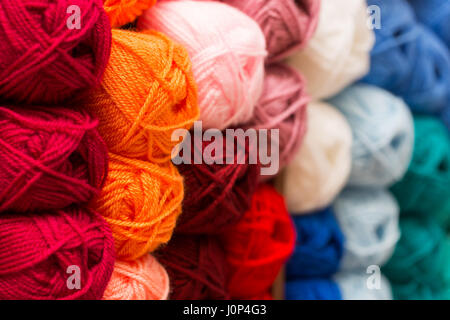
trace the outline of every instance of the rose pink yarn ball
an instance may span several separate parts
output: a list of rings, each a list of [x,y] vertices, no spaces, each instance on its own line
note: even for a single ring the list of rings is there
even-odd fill
[[[98,213],[89,210],[76,207],[70,207],[56,212],[42,212],[38,214],[9,214],[0,216],[0,299],[46,300],[51,299],[101,299],[113,271],[114,261],[114,247],[112,235],[108,225]]]
[[[111,43],[111,28],[101,0],[2,0],[0,7],[0,97],[21,102],[36,103],[57,103],[73,95],[78,91],[92,87],[100,83],[102,75],[109,58]]]
[[[194,76],[198,86],[198,93],[200,112],[200,119],[203,123],[203,129],[214,128],[221,129],[249,121],[253,114],[254,108],[262,92],[263,87],[264,61],[266,55],[264,34],[256,22],[240,11],[230,6],[217,2],[189,1],[161,1],[143,14],[138,21],[139,30],[152,29],[162,32],[177,42],[185,46],[191,59]]]
[[[257,129],[279,129],[279,144],[272,144],[268,147],[270,152],[279,152],[279,165],[280,169],[290,162],[303,141],[303,137],[306,131],[307,114],[306,110],[310,99],[305,90],[305,82],[302,76],[294,69],[288,66],[281,64],[272,64],[266,68],[266,73],[264,83],[264,90],[261,98],[255,108],[254,116],[249,124],[250,127]],[[260,176],[264,179],[270,178],[270,176]]]

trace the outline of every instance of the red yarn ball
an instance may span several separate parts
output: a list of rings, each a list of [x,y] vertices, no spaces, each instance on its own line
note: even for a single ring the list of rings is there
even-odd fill
[[[216,300],[228,299],[228,295],[226,291],[226,275],[224,253],[217,239],[211,236],[185,236],[177,235],[166,246],[155,254],[162,265],[164,265],[169,275],[171,287],[171,293],[168,299],[177,300],[203,300],[207,299]]]
[[[237,224],[225,229],[221,238],[224,248],[229,271],[228,278],[228,290],[232,299],[249,299],[262,296],[269,291],[282,267],[294,250],[295,240],[295,230],[291,219],[285,205],[283,197],[271,186],[267,184],[259,186],[252,199],[251,207]]]
[[[75,94],[77,91],[95,86],[100,83],[101,78],[109,58],[111,47],[111,27],[101,0],[2,0],[0,8],[0,97],[21,102],[36,103],[58,103]]]
[[[192,137],[191,148],[192,159],[191,164],[184,164],[177,166],[185,181],[185,196],[182,209],[182,213],[179,219],[175,233],[186,234],[211,234],[221,232],[224,227],[237,222],[250,206],[252,194],[255,190],[260,174],[260,164],[249,164],[249,151],[254,147],[246,143],[245,148],[235,140],[234,164],[226,164],[226,142],[223,143],[223,152],[220,156],[225,164],[206,164],[204,160],[202,164],[194,164],[194,152],[203,152],[206,147],[213,142],[204,141],[201,145],[196,145],[195,139]],[[245,158],[244,164],[237,164],[238,157]]]
[[[26,300],[51,299],[101,299],[111,276],[114,264],[114,246],[111,231],[106,223],[99,214],[87,210],[73,207],[55,212],[45,212],[39,214],[15,215],[7,214],[0,216],[0,299],[22,299]],[[78,285],[74,279],[78,274],[80,278],[80,288],[69,289],[69,285]]]
[[[107,149],[96,129],[97,121],[92,119],[87,113],[61,108],[44,108],[28,109],[16,107],[12,109],[0,106],[0,212],[8,210],[20,212],[27,212],[35,210],[60,209],[72,204],[86,202],[98,193],[105,180],[107,173]]]

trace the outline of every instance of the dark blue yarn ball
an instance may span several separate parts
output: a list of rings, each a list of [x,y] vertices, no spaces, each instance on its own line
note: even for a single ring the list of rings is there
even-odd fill
[[[286,299],[289,300],[342,300],[342,296],[340,290],[338,286],[335,282],[330,279],[324,278],[313,278],[311,279],[305,279],[288,281],[286,284]]]

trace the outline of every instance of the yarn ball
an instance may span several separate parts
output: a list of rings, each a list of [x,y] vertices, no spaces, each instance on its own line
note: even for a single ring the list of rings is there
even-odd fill
[[[450,49],[450,3],[446,0],[408,0],[412,6],[419,21],[420,21],[434,31],[446,44]]]
[[[367,274],[365,269],[364,271],[355,271],[344,273],[340,273],[334,276],[333,279],[339,287],[343,300],[392,300],[393,298],[391,286],[388,279],[383,274],[379,274],[380,278],[376,280],[376,285],[380,287],[369,287],[370,279],[376,275]]]
[[[320,1],[314,0],[249,0],[245,1],[239,0],[222,0],[222,2],[237,8],[252,18],[258,23],[262,30],[266,40],[268,55],[267,60],[271,63],[282,59],[303,48],[315,32],[319,17]]]
[[[65,299],[69,300],[78,299],[101,299],[113,271],[114,261],[114,247],[110,229],[100,215],[92,211],[75,207],[69,207],[65,209],[52,212],[41,212],[37,214],[7,214],[0,216],[0,300],[42,300]]]
[[[342,300],[342,296],[339,288],[333,280],[325,278],[305,278],[307,279],[302,279],[287,281],[286,286],[286,299],[289,300]]]
[[[441,116],[442,119],[444,124],[445,124],[449,132],[450,130],[450,104],[449,107],[445,108]]]
[[[450,185],[450,137],[446,128],[439,120],[432,117],[424,116],[414,116],[415,137],[413,159],[403,180],[393,186],[392,190],[398,201],[402,212],[409,212],[424,215],[431,215],[450,226],[450,199],[449,195]]]
[[[101,0],[3,0],[0,9],[0,97],[4,99],[11,99],[18,102],[37,103],[59,103],[81,91],[99,84],[110,55],[111,43],[111,28],[106,14],[102,7]]]
[[[352,137],[351,130],[345,118],[331,105],[321,102],[313,102],[308,107],[307,112],[308,116],[307,131],[302,145],[292,161],[286,167],[283,173],[277,178],[277,185],[285,197],[288,209],[293,214],[299,214],[323,208],[329,205],[345,185],[350,174]]]
[[[301,71],[307,81],[307,92],[315,99],[321,99],[331,97],[356,80],[364,76],[369,71],[370,53],[374,43],[374,32],[367,27],[366,0],[352,0],[346,1],[344,6],[340,1],[332,0],[322,0],[320,6],[319,21],[317,29],[306,48],[288,58],[288,63]]]
[[[110,154],[110,163],[108,175],[105,186],[102,190],[99,197],[92,203],[92,207],[101,214],[110,225],[114,239],[117,258],[123,260],[134,260],[155,250],[162,244],[166,243],[170,240],[178,217],[181,212],[181,205],[183,198],[183,181],[176,168],[170,163],[163,165],[156,165],[149,162],[132,159]]]
[[[170,300],[220,300],[229,298],[226,288],[226,264],[223,250],[219,242],[215,237],[207,236],[175,236],[167,245],[155,253],[159,261],[165,266],[170,278],[171,287]]]
[[[283,64],[278,64],[274,63],[267,67],[264,82],[264,88],[263,93],[255,109],[254,115],[248,126],[255,129],[266,129],[270,130],[275,129],[279,129],[279,143],[270,144],[268,151],[279,153],[279,167],[280,169],[290,162],[300,147],[306,132],[306,110],[309,102],[309,98],[305,91],[305,82],[302,76],[294,69]],[[261,177],[267,179],[273,176],[263,176]]]
[[[114,28],[123,26],[134,21],[138,17],[146,10],[153,6],[156,2],[156,0],[103,0],[103,6],[109,18],[112,27]]]
[[[198,109],[196,85],[192,75],[189,57],[185,49],[162,34],[150,31],[139,33],[122,30],[113,30],[113,36],[111,58],[105,73],[101,86],[85,95],[76,103],[85,107],[99,118],[100,122],[98,130],[104,139],[110,152],[131,158],[147,159],[153,162],[168,162],[172,149],[178,142],[171,139],[172,132],[176,129],[189,129],[198,116]]]
[[[353,135],[352,156],[352,167],[348,185],[355,186],[363,186],[382,187],[390,185],[400,180],[404,175],[411,160],[414,141],[414,129],[412,116],[408,108],[402,99],[396,97],[382,89],[363,84],[359,84],[349,87],[331,99],[330,103],[337,107],[343,113],[351,127]]]
[[[221,237],[229,269],[228,278],[228,290],[232,299],[247,299],[265,293],[270,289],[282,267],[294,250],[295,238],[295,230],[285,205],[283,197],[271,186],[267,184],[261,184],[253,196],[251,207],[237,224],[225,229]]]
[[[287,279],[325,277],[330,276],[337,272],[343,253],[344,237],[336,220],[333,210],[330,207],[309,215],[301,216],[296,216],[293,218],[296,230],[297,238],[294,252],[286,267]]]
[[[169,277],[163,266],[151,255],[146,255],[134,261],[116,261],[110,281],[107,286],[103,296],[103,300],[167,300],[169,292]]]
[[[385,89],[403,98],[409,107],[415,112],[433,114],[442,110],[450,102],[450,91],[448,87],[450,80],[450,57],[447,47],[427,28],[416,21],[413,11],[406,0],[389,1],[377,0],[369,0],[367,4],[379,6],[382,14],[382,28],[375,30],[376,42],[371,55],[371,62],[370,71],[362,81]]]
[[[183,212],[177,224],[176,233],[189,234],[209,234],[222,232],[224,227],[236,223],[250,207],[252,195],[256,189],[260,174],[260,168],[258,164],[250,164],[249,155],[255,150],[248,143],[241,145],[235,139],[235,146],[233,156],[233,163],[227,164],[227,143],[223,142],[219,153],[204,159],[201,164],[195,164],[195,153],[207,154],[207,151],[215,142],[205,141],[198,143],[195,138],[185,140],[191,151],[190,164],[185,163],[177,166],[184,179],[186,195],[183,201]],[[223,160],[223,164],[212,163],[208,165],[207,161],[218,160]],[[244,158],[243,164],[238,163],[238,158]]]
[[[42,107],[28,108],[4,106],[0,106],[0,211],[30,212],[36,210],[60,209],[75,203],[82,203],[86,202],[99,192],[104,183],[107,172],[108,162],[106,146],[97,131],[97,122],[85,112],[61,108],[46,108]]]
[[[450,291],[450,241],[439,226],[432,218],[426,217],[415,218],[413,217],[403,217],[400,222],[400,226],[402,235],[393,256],[383,270],[386,275],[392,284],[395,299],[440,299],[444,295]]]
[[[152,9],[145,12],[138,21],[138,26],[141,30],[154,29],[164,33],[177,42],[185,46],[192,60],[192,67],[198,88],[200,115],[204,128],[216,128],[220,130],[235,125],[249,121],[252,117],[254,108],[262,92],[264,73],[264,61],[266,54],[265,40],[262,31],[255,21],[237,9],[219,2],[187,1],[163,1],[157,3]]]

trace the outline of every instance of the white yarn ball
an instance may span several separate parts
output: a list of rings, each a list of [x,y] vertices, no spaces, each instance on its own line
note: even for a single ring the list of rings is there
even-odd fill
[[[366,273],[364,269],[364,271],[349,273],[339,273],[334,276],[334,279],[340,289],[343,300],[392,300],[393,298],[392,289],[389,281],[381,272],[378,279],[375,279],[378,275],[370,273]]]
[[[347,0],[343,1],[333,0],[322,0],[317,30],[305,49],[290,57],[288,63],[301,71],[307,81],[307,92],[315,99],[319,99],[331,97],[356,80],[368,73],[370,61],[370,53],[375,41],[374,32],[368,26],[367,4],[365,0]]]

